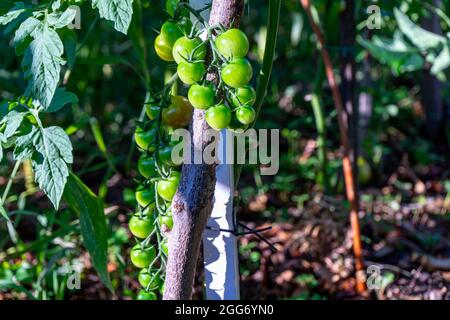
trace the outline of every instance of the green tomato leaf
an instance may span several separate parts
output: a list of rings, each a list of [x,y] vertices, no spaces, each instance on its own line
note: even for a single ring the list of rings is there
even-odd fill
[[[5,130],[3,134],[4,138],[9,138],[15,134],[17,130],[20,126],[25,115],[24,113],[15,111],[14,110],[10,112],[9,112],[5,119],[6,125],[6,126]]]
[[[432,74],[436,75],[443,71],[450,66],[450,51],[448,45],[445,45],[443,49],[433,62],[433,65],[431,71]]]
[[[114,23],[114,28],[118,31],[127,34],[127,32],[131,22],[133,11],[132,5],[134,0],[92,0],[92,5],[93,9],[98,8],[100,16]]]
[[[64,194],[64,199],[70,209],[78,215],[80,220],[80,227],[83,238],[84,244],[90,255],[94,266],[98,273],[101,280],[108,289],[113,292],[112,286],[107,268],[108,259],[107,250],[107,245],[108,233],[107,224],[102,203],[94,193],[74,174],[70,172]]]
[[[14,156],[15,160],[31,159],[35,175],[36,181],[48,197],[57,210],[59,205],[69,173],[68,164],[73,163],[72,146],[69,138],[63,129],[59,127],[55,127],[41,128],[33,126],[30,131],[18,137],[15,142]]]
[[[33,40],[25,51],[25,56],[22,62],[22,67],[25,73],[25,77],[29,82],[27,89],[27,95],[32,96],[38,100],[45,110],[48,108],[52,100],[59,81],[61,66],[64,63],[61,57],[64,49],[63,44],[57,32],[45,23],[41,23],[32,33]]]
[[[13,8],[8,11],[5,15],[0,16],[0,25],[5,25],[11,22],[16,19],[24,12],[26,7],[24,3],[22,2],[17,2]]]
[[[38,129],[34,127],[29,131],[28,131],[22,135],[19,136],[15,141],[15,145],[13,153],[14,157],[14,160],[19,161],[32,158],[35,151],[34,145],[33,144],[33,140],[36,134],[38,134]]]
[[[56,209],[58,209],[60,200],[63,193],[69,172],[67,164],[73,163],[72,146],[69,138],[63,129],[59,127],[48,127],[50,128],[39,129],[40,134],[35,135],[33,143],[39,156],[33,156],[33,165],[36,181],[41,189],[45,192]]]
[[[56,91],[51,103],[50,104],[46,111],[48,113],[56,112],[65,106],[69,104],[73,104],[78,102],[78,98],[74,93],[66,91],[65,88],[57,88]]]
[[[48,23],[58,29],[61,28],[65,27],[71,23],[74,20],[77,13],[77,10],[75,6],[70,6],[63,12],[59,12],[57,11],[50,14],[49,14],[47,19]]]
[[[30,17],[21,23],[19,27],[16,31],[13,39],[13,43],[15,47],[16,55],[23,55],[26,49],[29,45],[32,40],[32,36],[35,30],[43,24],[37,19],[33,17]]]
[[[446,38],[442,36],[435,34],[424,29],[417,25],[412,21],[402,12],[399,9],[395,8],[394,13],[399,27],[403,34],[418,48],[425,50],[436,47],[442,43],[446,43]]]

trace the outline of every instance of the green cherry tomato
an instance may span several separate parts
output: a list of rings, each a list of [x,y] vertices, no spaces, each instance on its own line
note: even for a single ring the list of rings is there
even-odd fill
[[[156,165],[154,158],[151,156],[143,155],[139,158],[138,163],[138,170],[139,172],[144,178],[149,179],[153,177],[157,174]]]
[[[162,180],[158,182],[157,186],[157,190],[160,197],[167,201],[171,201],[173,198],[178,188],[179,183],[180,179],[180,173],[176,171],[172,171],[171,175],[170,176],[167,180]]]
[[[248,125],[243,124],[237,120],[236,114],[235,112],[232,116],[231,122],[230,123],[228,127],[231,131],[235,131],[241,130],[245,131],[248,127]]]
[[[235,58],[227,64],[221,71],[221,77],[225,84],[233,88],[237,88],[242,87],[248,84],[252,77],[253,73],[252,67],[250,63],[247,59],[243,58]]]
[[[209,108],[206,112],[205,118],[210,127],[216,130],[219,130],[227,128],[230,123],[232,116],[232,114],[231,110],[228,106],[221,104],[219,104]]]
[[[215,39],[215,44],[218,50],[224,57],[228,59],[233,58],[244,58],[247,54],[249,50],[249,41],[245,33],[238,29],[234,28],[229,30],[228,30],[220,35]]]
[[[158,106],[149,104],[145,106],[145,111],[149,119],[152,120],[156,119],[159,116],[161,108]]]
[[[167,257],[168,255],[168,244],[167,239],[165,239],[161,242],[160,246],[163,252]],[[173,224],[173,221],[172,222]]]
[[[188,94],[188,98],[193,107],[199,109],[206,109],[214,104],[215,96],[214,89],[212,85],[207,85],[193,84],[189,89]]]
[[[163,147],[158,149],[158,160],[164,164],[170,167],[176,166],[172,160],[172,155],[173,147],[171,146],[165,146]]]
[[[158,289],[162,281],[159,275],[156,274],[156,271],[151,271],[151,273],[149,273],[147,269],[143,269],[139,272],[138,279],[138,280],[140,284],[143,288],[147,288],[150,290],[154,290]]]
[[[158,218],[160,225],[160,226],[165,225],[171,230],[173,229],[173,217],[169,215],[160,215]]]
[[[183,32],[179,25],[176,23],[171,21],[167,21],[162,25],[160,35],[166,42],[169,47],[173,48],[173,46],[178,39],[184,36]]]
[[[136,198],[137,201],[140,206],[146,208],[153,208],[152,203],[154,206],[155,198],[155,191],[153,185],[149,185],[151,186],[144,188],[146,187],[140,186],[138,187],[135,194]]]
[[[247,125],[253,122],[256,116],[256,112],[253,107],[249,106],[244,106],[237,109],[236,110],[236,117],[239,122],[245,125]]]
[[[183,33],[184,34],[189,34],[191,31],[193,25],[190,19],[186,17],[183,17],[177,21],[177,24],[180,29]]]
[[[190,62],[183,61],[178,64],[177,71],[179,77],[182,82],[188,85],[191,85],[201,80],[205,73],[205,68],[203,63],[201,62],[190,63]]]
[[[161,295],[164,295],[165,285],[165,284],[162,280],[159,288],[159,291]]]
[[[189,123],[193,113],[193,109],[187,98],[180,96],[172,96],[171,103],[169,107],[163,109],[162,116],[162,120],[165,124],[174,128],[179,128],[186,127]]]
[[[153,127],[147,128],[143,128],[139,127],[136,129],[134,137],[135,137],[136,144],[142,149],[147,151],[151,153],[155,151],[155,146],[157,130],[156,128],[152,126]]]
[[[173,50],[172,54],[174,59],[177,63],[191,59],[195,61],[204,59],[206,55],[206,46],[200,38],[193,38],[191,39],[185,36],[178,39],[173,46]]]
[[[174,58],[172,52],[173,48],[170,44],[166,39],[160,35],[158,35],[155,40],[154,47],[157,54],[161,59],[165,61],[170,62],[174,61]]]
[[[246,86],[239,88],[237,88],[231,98],[231,102],[233,107],[238,108],[238,107],[247,105],[251,106],[255,103],[256,97],[256,93],[255,89],[251,86],[250,85],[246,85]]]
[[[156,255],[156,249],[155,247],[151,245],[142,249],[140,245],[136,244],[132,249],[130,253],[131,262],[138,268],[145,268],[149,266],[151,262],[155,259]]]
[[[136,237],[142,239],[144,239],[148,237],[154,229],[154,221],[155,221],[152,214],[142,215],[144,216],[140,217],[139,214],[134,214],[131,218],[129,222],[129,228],[131,233]]]
[[[148,292],[144,290],[140,290],[138,294],[136,299],[139,300],[157,300],[157,297],[156,293],[152,292]]]

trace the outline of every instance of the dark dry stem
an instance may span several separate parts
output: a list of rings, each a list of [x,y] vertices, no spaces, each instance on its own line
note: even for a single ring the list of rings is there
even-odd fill
[[[340,133],[341,144],[343,149],[343,156],[342,160],[346,191],[346,195],[351,207],[350,214],[350,220],[353,236],[353,249],[355,257],[356,281],[356,288],[359,293],[366,292],[366,287],[364,279],[364,264],[362,256],[362,250],[360,228],[358,215],[359,207],[356,197],[354,186],[354,175],[350,158],[351,150],[348,138],[348,127],[345,118],[345,112],[342,100],[336,81],[330,56],[325,44],[324,37],[320,28],[314,20],[311,10],[311,5],[309,0],[300,0],[301,3],[305,10],[312,28],[318,39],[325,67],[327,77],[332,93],[337,113],[338,122]]]

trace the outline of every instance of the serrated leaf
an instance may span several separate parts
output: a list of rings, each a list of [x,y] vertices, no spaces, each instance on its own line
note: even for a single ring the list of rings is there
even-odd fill
[[[32,127],[30,131],[18,137],[15,141],[15,145],[13,153],[14,157],[14,160],[19,161],[32,158],[35,151],[35,146],[34,148],[33,142],[35,135],[39,134],[39,129],[35,127]]]
[[[52,101],[46,111],[48,113],[56,112],[68,104],[73,104],[78,102],[78,98],[74,93],[66,91],[65,88],[58,88],[56,91]]]
[[[77,11],[76,7],[73,6],[69,6],[64,12],[54,12],[48,15],[47,19],[48,23],[58,29],[66,26],[72,22],[75,18]]]
[[[78,214],[80,221],[80,228],[83,238],[84,244],[90,255],[93,264],[101,280],[107,288],[113,292],[113,290],[107,268],[108,259],[107,248],[108,231],[107,224],[102,203],[94,193],[74,174],[70,173],[68,178],[66,187],[64,193],[64,199],[71,210]]]
[[[405,14],[398,9],[394,7],[394,13],[399,27],[403,34],[417,47],[423,50],[434,48],[446,41],[445,37],[435,34],[422,28],[409,19]]]
[[[63,129],[59,127],[47,127],[49,128],[39,129],[39,134],[35,134],[33,138],[33,144],[38,154],[33,155],[33,165],[36,181],[41,189],[45,192],[56,209],[58,209],[60,200],[63,193],[69,172],[67,164],[73,163],[72,146],[69,138]]]
[[[448,45],[445,45],[443,49],[433,62],[433,65],[431,71],[432,74],[436,75],[443,71],[450,66],[450,51]]]
[[[25,51],[32,39],[32,36],[34,32],[38,27],[42,27],[42,22],[33,17],[30,17],[21,23],[19,27],[16,31],[13,39],[13,43],[15,47],[16,55],[23,55]]]
[[[6,127],[3,134],[4,138],[8,138],[14,135],[21,124],[23,119],[24,119],[25,114],[21,112],[19,112],[12,110],[14,111],[9,112],[5,119],[6,123]]]
[[[396,37],[392,40],[380,37],[374,36],[370,42],[360,37],[357,38],[358,43],[367,49],[371,54],[373,56],[382,62],[388,65],[396,75],[408,71],[414,71],[423,68],[425,62],[421,55],[414,49],[409,47],[402,41],[400,37]]]
[[[2,16],[0,16],[0,25],[5,25],[11,22],[16,19],[24,12],[26,7],[24,3],[22,2],[17,2],[13,8],[9,10],[9,12]]]
[[[26,78],[29,82],[27,89],[27,95],[34,97],[46,110],[51,103],[59,81],[61,66],[63,63],[62,57],[63,51],[63,44],[57,32],[44,24],[34,30],[32,35],[34,39],[26,50],[22,65]]]
[[[133,11],[132,5],[134,0],[92,0],[92,5],[93,9],[98,8],[100,16],[114,23],[114,28],[118,31],[127,34],[127,32],[131,22]]]

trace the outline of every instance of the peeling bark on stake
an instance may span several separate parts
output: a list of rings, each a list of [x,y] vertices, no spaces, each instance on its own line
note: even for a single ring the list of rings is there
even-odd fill
[[[200,164],[188,164],[183,166],[180,184],[178,191],[174,198],[172,208],[174,223],[174,227],[169,237],[169,250],[164,297],[165,300],[180,300],[191,299],[196,265],[199,253],[202,236],[213,207],[213,198],[216,179],[215,174],[216,165]],[[242,14],[244,4],[243,0],[214,0],[212,4],[209,25],[222,24],[229,27],[232,23],[237,24]],[[190,128],[192,139],[192,160],[195,153],[201,156],[204,149],[208,144],[205,137],[205,132],[209,127],[205,119],[205,112],[201,110],[195,110]],[[209,74],[208,79],[213,81],[218,79],[216,74]]]

